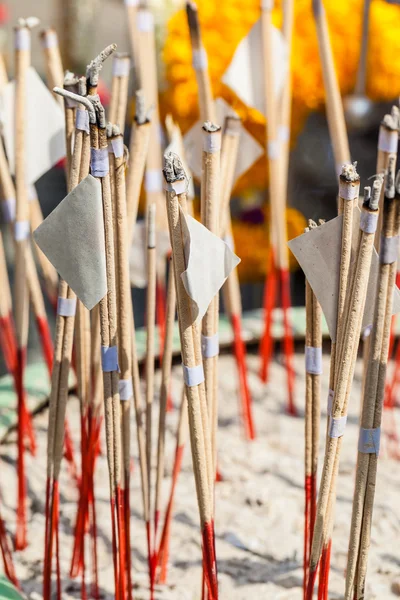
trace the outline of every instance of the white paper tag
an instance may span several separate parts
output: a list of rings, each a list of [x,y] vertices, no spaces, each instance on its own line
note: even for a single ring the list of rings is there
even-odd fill
[[[171,183],[169,183],[164,180],[164,189],[169,192],[174,192],[176,196],[177,195],[183,194],[187,192],[188,186],[187,180],[183,180],[179,180]]]
[[[219,354],[219,334],[217,333],[212,336],[207,336],[201,335],[201,344],[202,354],[203,358],[213,358]]]
[[[139,0],[124,0],[126,6],[131,6],[135,7],[139,6]]]
[[[31,67],[27,70],[26,83],[26,95],[29,100],[26,104],[26,110],[25,121],[26,125],[25,148],[26,183],[31,185],[65,156],[65,123],[64,112],[53,95],[47,88],[35,70]],[[11,81],[5,86],[1,95],[3,123],[3,133],[11,174],[15,174],[15,134],[14,130],[15,82]]]
[[[76,112],[75,119],[75,125],[76,129],[84,131],[88,134],[90,134],[89,119],[89,114],[87,110],[82,110],[78,109]]]
[[[42,37],[42,43],[43,47],[47,49],[51,48],[58,47],[58,39],[57,35],[55,31],[47,31]]]
[[[235,93],[246,105],[258,109],[263,115],[265,111],[265,87],[262,75],[264,55],[262,39],[261,22],[258,20],[248,34],[239,44],[228,68],[222,78],[222,82],[232,89]],[[287,45],[280,30],[273,26],[272,47],[274,70],[274,89],[275,97],[279,99],[288,70],[288,56]]]
[[[129,401],[133,396],[133,391],[132,378],[124,380],[122,379],[119,380],[119,390],[120,400],[123,401]]]
[[[97,149],[90,147],[91,154],[90,161],[91,174],[95,177],[104,177],[108,174],[109,170],[108,148]]]
[[[334,342],[336,338],[337,309],[339,282],[339,270],[341,250],[341,241],[343,217],[342,215],[293,239],[288,243],[289,247],[294,254],[307,278],[314,293],[321,306],[327,322],[331,338]],[[376,294],[376,285],[379,269],[379,256],[374,249],[372,257],[367,293],[362,325],[362,330],[373,322],[374,309]],[[360,220],[360,210],[354,206],[353,215],[353,224],[351,258],[351,264],[354,269],[359,234]],[[393,298],[393,314],[400,312],[400,294],[396,286]]]
[[[130,68],[130,60],[126,58],[115,57],[113,61],[112,68],[112,75],[118,77],[127,77],[129,76]]]
[[[193,387],[200,384],[204,381],[204,373],[202,364],[192,367],[188,367],[182,364],[183,372],[183,376],[185,384],[189,387]]]
[[[115,157],[120,158],[123,156],[124,152],[124,147],[123,138],[124,137],[121,136],[111,139],[111,144],[113,152],[115,156]]]
[[[378,221],[378,212],[371,213],[367,211],[363,210],[360,217],[360,229],[364,232],[370,234],[375,233],[377,227]]]
[[[66,317],[71,317],[75,316],[76,310],[76,297],[70,299],[66,298],[58,297],[57,308],[57,314]]]
[[[339,195],[342,199],[349,200],[356,200],[359,196],[359,182],[350,184],[346,183],[339,179]]]
[[[397,153],[398,143],[398,130],[390,130],[383,126],[380,126],[379,132],[378,145],[378,149],[385,152],[390,153]]]
[[[104,231],[101,182],[89,174],[53,211],[34,232],[33,236],[39,247],[89,311],[105,296],[107,289]]]
[[[6,223],[10,223],[14,221],[15,220],[16,210],[16,201],[15,197],[8,197],[10,198],[5,198],[2,202],[2,209],[4,220]]]
[[[399,237],[395,236],[389,237],[381,236],[380,248],[379,255],[381,264],[391,264],[397,261],[398,257],[399,245]]]
[[[330,416],[329,421],[329,426],[328,433],[329,437],[334,438],[338,438],[344,435],[347,420],[347,415],[337,418]]]
[[[203,135],[203,151],[207,153],[211,153],[211,154],[219,152],[221,149],[221,131],[217,131],[210,134],[204,130]]]
[[[15,241],[20,241],[25,240],[29,237],[30,233],[30,222],[26,220],[22,221],[16,221],[14,225],[14,233]]]
[[[153,16],[151,12],[146,10],[139,10],[137,14],[137,26],[138,30],[144,32],[148,32],[153,31],[154,27],[154,20]]]
[[[117,346],[105,346],[101,345],[101,356],[102,372],[113,372],[119,370],[118,361],[118,355]]]
[[[238,157],[235,167],[235,173],[234,178],[236,182],[244,173],[248,171],[251,167],[264,153],[263,147],[248,132],[245,128],[241,128],[239,133],[240,137]],[[191,171],[197,180],[201,180],[202,162],[202,147],[203,123],[199,121],[184,135],[184,140],[185,154]],[[226,116],[233,115],[237,115],[225,100],[221,98],[217,98],[215,102],[216,116],[216,122],[223,125]],[[177,152],[178,156],[181,153]]]
[[[15,33],[15,49],[25,51],[30,50],[31,44],[31,37],[30,30],[24,27],[16,30]]]
[[[360,428],[358,447],[359,452],[365,454],[374,454],[377,456],[379,455],[380,443],[380,438],[381,428],[369,429]]]
[[[208,67],[208,63],[207,54],[204,48],[205,47],[202,47],[198,49],[193,49],[192,54],[192,60],[193,68],[196,70],[203,71],[207,69]]]
[[[158,169],[148,169],[145,173],[145,189],[147,193],[161,192],[163,188],[163,176],[162,172]]]
[[[181,276],[186,292],[193,302],[192,307],[193,315],[196,320],[201,320],[206,312],[210,303],[234,268],[239,264],[240,260],[219,237],[215,235],[192,217],[183,213],[180,208],[180,219],[182,231],[185,257],[186,269]]]
[[[318,375],[322,375],[322,347],[317,347],[305,346],[305,352],[306,372],[310,374]]]

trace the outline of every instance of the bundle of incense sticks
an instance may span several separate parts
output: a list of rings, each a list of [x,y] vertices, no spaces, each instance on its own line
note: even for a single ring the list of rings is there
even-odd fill
[[[289,414],[296,415],[294,400],[293,336],[289,315],[291,302],[285,213],[287,190],[288,166],[291,89],[290,63],[282,97],[278,99],[275,90],[275,80],[272,38],[273,34],[272,17],[273,1],[261,2],[261,23],[264,64],[265,110],[267,122],[267,138],[266,153],[268,161],[269,185],[269,193],[271,212],[270,244],[271,244],[269,267],[264,289],[264,331],[260,345],[261,363],[260,377],[265,382],[268,378],[268,367],[271,359],[273,346],[271,333],[272,313],[276,301],[277,283],[280,289],[284,326],[283,347],[287,374],[288,406]],[[283,31],[290,59],[293,24],[293,2],[289,0],[283,4]],[[279,112],[279,100],[281,108]]]
[[[346,577],[345,599],[358,599],[365,597],[365,585],[376,479],[385,383],[385,375],[387,366],[393,298],[397,266],[400,213],[399,208],[400,174],[397,175],[395,188],[395,158],[393,157],[389,162],[386,176],[380,244],[380,263],[377,281],[375,310],[370,340],[366,378],[360,424],[357,465]]]
[[[342,244],[341,248],[336,343],[331,355],[331,393],[333,398],[329,409],[329,420],[324,461],[317,506],[309,569],[309,574],[306,595],[307,600],[312,598],[317,569],[322,553],[324,558],[329,551],[329,540],[331,536],[341,444],[347,418],[347,406],[352,384],[364,309],[375,233],[378,221],[379,208],[379,199],[383,178],[378,178],[373,184],[372,196],[367,190],[361,212],[356,256],[354,260],[354,268],[350,270],[352,227],[352,220],[354,212],[354,201],[358,196],[359,179],[354,165],[344,165],[340,178],[339,196],[343,205]],[[327,586],[328,571],[319,585]]]
[[[308,568],[315,518],[317,493],[316,484],[318,461],[320,413],[320,393],[321,389],[320,377],[322,373],[322,341],[321,318],[321,308],[308,281],[306,279],[306,332],[305,347],[306,377],[305,422],[305,508],[304,531],[304,557],[303,568],[304,572],[303,587],[303,596],[305,596],[308,572]],[[309,221],[309,229],[317,226],[313,221]]]

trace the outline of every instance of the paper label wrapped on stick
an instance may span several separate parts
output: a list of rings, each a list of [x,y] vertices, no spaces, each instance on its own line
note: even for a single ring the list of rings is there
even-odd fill
[[[264,65],[263,67],[264,56],[262,38],[261,21],[259,20],[254,25],[247,36],[240,42],[229,66],[222,78],[222,82],[232,89],[235,93],[247,106],[255,108],[264,114],[265,106]],[[274,91],[277,99],[281,93],[288,69],[288,57],[287,46],[280,30],[273,26],[272,48],[274,71]]]
[[[130,249],[129,260],[130,283],[132,287],[142,288],[146,288],[148,283],[147,264],[147,251],[146,228],[146,222],[144,220],[136,222],[132,242]],[[171,249],[168,231],[158,230],[156,233],[156,250],[157,272],[165,272],[165,264],[166,258]]]
[[[341,248],[341,240],[343,216],[338,217],[291,240],[288,244],[299,263],[308,281],[320,304],[326,319],[332,341],[336,339],[337,310],[339,286],[339,272]],[[377,280],[379,268],[379,256],[373,249],[370,274],[367,291],[367,296],[363,318],[362,329],[372,325],[373,319]],[[351,283],[355,264],[360,224],[360,209],[355,206],[353,217],[352,251],[351,256],[350,276],[349,280]],[[394,291],[393,306],[393,314],[400,312],[400,293],[397,286]]]
[[[264,150],[260,144],[242,127],[240,131],[240,140],[238,153],[238,157],[235,168],[235,181],[240,177],[264,154]],[[199,180],[201,179],[203,138],[202,122],[198,121],[184,136],[184,144],[186,157],[193,175]],[[226,116],[230,116],[237,115],[227,102],[221,98],[217,98],[215,104],[217,119],[217,124],[223,127]]]
[[[239,264],[240,260],[230,249],[226,243],[189,215],[185,215],[180,208],[185,258],[187,267],[181,276],[186,292],[193,302],[192,307],[195,319],[199,321],[203,318],[210,303],[234,268]]]
[[[68,284],[89,311],[106,295],[107,289],[105,247],[101,186],[100,181],[89,174],[54,210],[33,233],[36,243],[56,269],[60,275]]]
[[[51,92],[47,88],[34,68],[30,67],[27,72],[26,81],[26,113],[25,117],[26,129],[25,161],[26,169],[26,184],[32,184],[64,157],[66,153],[65,148],[65,122],[64,113]],[[15,82],[11,81],[5,86],[1,96],[1,107],[3,134],[11,173],[15,174],[15,150],[14,146],[15,134],[14,108],[15,102]]]

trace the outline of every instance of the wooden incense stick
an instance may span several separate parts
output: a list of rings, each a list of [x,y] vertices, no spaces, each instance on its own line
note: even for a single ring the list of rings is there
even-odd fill
[[[364,311],[374,237],[379,211],[378,206],[381,181],[375,181],[372,197],[366,200],[363,206],[360,221],[360,228],[357,255],[354,270],[351,276],[351,289],[347,292],[343,315],[344,323],[342,339],[337,342],[336,355],[337,372],[335,372],[335,387],[322,475],[319,494],[310,562],[310,572],[307,590],[307,600],[311,598],[318,562],[321,555],[324,532],[327,522],[327,511],[330,494],[335,488],[337,472],[334,467],[338,468],[342,436],[344,432],[347,416],[347,404],[353,378],[362,318]],[[350,177],[354,177],[354,173],[349,173]]]
[[[128,89],[131,58],[128,54],[117,53],[113,55],[112,74],[111,97],[108,116],[111,123],[117,125],[122,133],[124,132],[128,95]]]
[[[138,30],[137,15],[139,3],[138,0],[123,0],[127,11],[129,35],[131,47],[131,51],[134,69],[135,77],[135,90],[139,89],[140,85],[139,55],[139,46],[138,48],[139,41]]]
[[[246,348],[243,340],[241,320],[242,314],[242,307],[239,280],[237,271],[235,268],[230,274],[222,289],[225,309],[231,321],[234,341],[234,353],[238,369],[239,385],[239,393],[241,401],[241,414],[247,439],[255,439],[255,429],[252,414],[252,403],[247,379]],[[221,196],[218,219],[219,225],[219,234],[234,251],[234,241],[231,229],[231,220],[229,204],[235,179],[235,172],[240,140],[241,120],[234,116],[227,116],[225,121],[221,157]]]
[[[219,346],[218,335],[219,313],[219,298],[218,293],[211,302],[202,321],[202,344],[203,362],[209,422],[211,426],[211,438],[214,475],[217,469],[217,440],[218,418],[218,360]],[[206,120],[203,126],[202,178],[201,185],[201,221],[212,233],[219,234],[218,215],[220,192],[220,162],[221,140],[221,128]]]
[[[365,552],[365,548],[360,548],[364,525],[367,489],[367,485],[369,481],[370,459],[373,454],[376,458],[379,453],[380,420],[377,426],[375,416],[382,399],[382,394],[378,387],[382,365],[386,366],[388,343],[387,334],[390,329],[386,321],[391,319],[391,310],[387,315],[388,294],[393,295],[394,280],[392,272],[396,270],[397,250],[397,235],[395,219],[397,207],[397,203],[394,199],[395,195],[394,178],[395,160],[392,160],[386,180],[383,212],[380,263],[377,285],[373,324],[371,333],[361,418],[357,465],[350,535],[345,598],[352,599],[354,595],[354,588],[356,581],[356,572],[360,567],[359,554]],[[357,583],[357,595],[362,593]],[[394,250],[389,249],[393,246]]]
[[[203,563],[206,582],[212,598],[218,598],[218,585],[216,575],[215,541],[213,521],[213,504],[211,495],[213,482],[210,478],[211,455],[211,438],[207,412],[205,408],[205,398],[204,375],[198,378],[194,376],[202,369],[200,339],[198,328],[192,314],[191,305],[180,276],[186,268],[182,237],[181,222],[182,216],[180,209],[185,213],[186,193],[186,178],[179,159],[173,155],[168,155],[165,159],[164,176],[166,180],[167,192],[167,210],[173,256],[181,344],[186,395],[188,400],[189,422],[193,461],[203,541]]]
[[[192,51],[192,63],[196,73],[196,77],[198,89],[200,120],[203,122],[207,121],[216,122],[216,116],[208,68],[208,61],[207,54],[202,42],[201,33],[197,7],[194,2],[186,2],[186,8]]]
[[[58,40],[57,32],[53,28],[49,28],[42,31],[40,35],[43,50],[45,58],[46,77],[48,86],[51,91],[55,87],[62,87],[64,80],[64,73]],[[64,101],[58,94],[53,94],[62,109],[64,109]]]

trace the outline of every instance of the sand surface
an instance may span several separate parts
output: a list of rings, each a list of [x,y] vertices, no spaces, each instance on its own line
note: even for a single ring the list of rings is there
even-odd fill
[[[253,398],[257,440],[251,444],[245,441],[240,423],[234,360],[230,355],[220,356],[220,407],[219,466],[224,480],[216,486],[216,526],[220,597],[228,600],[300,600],[302,583],[304,444],[304,377],[303,358],[300,354],[296,356],[296,399],[300,418],[289,417],[285,412],[286,394],[284,369],[277,361],[272,365],[269,384],[263,386],[257,377],[258,359],[254,354],[248,357],[250,384]],[[387,437],[383,436],[376,494],[366,600],[398,598],[391,590],[392,585],[400,576],[400,545],[399,462],[389,456]],[[177,490],[173,523],[168,584],[156,590],[158,599],[190,600],[199,599],[201,586],[201,557],[198,513],[189,446],[187,446]],[[45,470],[47,411],[35,419],[39,450],[37,459],[27,458],[30,509],[29,548],[15,555],[16,571],[28,598],[41,598],[41,579],[44,526]],[[343,598],[344,581],[352,500],[358,428],[357,419],[359,407],[361,364],[358,364],[351,400],[348,424],[343,444],[336,511],[329,599]],[[113,585],[107,464],[104,454],[98,461],[96,476],[99,569],[102,598],[113,598]],[[80,580],[71,581],[68,576],[76,510],[77,490],[64,464],[61,483],[61,514],[60,531],[63,598],[81,598]],[[131,527],[134,589],[135,600],[147,600],[149,596],[146,572],[145,533],[142,521],[136,446],[132,450],[135,461],[131,499],[132,509]],[[10,531],[15,530],[15,445],[0,447],[2,511]],[[167,470],[163,490],[165,500],[169,492],[171,467],[175,445],[174,438],[178,410],[167,415]],[[67,409],[76,448],[79,443],[79,407],[76,399],[71,399]],[[175,404],[179,403],[181,394],[180,369],[174,368],[173,395]],[[324,355],[323,405],[327,396],[328,357]],[[158,416],[158,401],[157,397],[154,409],[154,432]],[[325,407],[320,431],[325,431]]]

